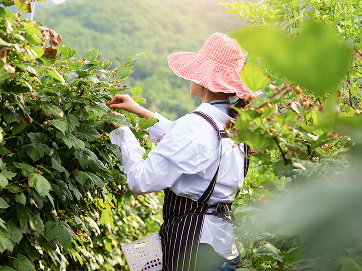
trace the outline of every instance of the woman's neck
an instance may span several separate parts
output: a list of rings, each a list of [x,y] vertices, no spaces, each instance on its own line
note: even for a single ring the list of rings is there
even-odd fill
[[[203,97],[201,98],[202,102],[202,103],[206,103],[217,100],[224,100],[228,101],[229,100],[229,96],[227,94],[220,92],[212,92],[207,89],[205,89]]]

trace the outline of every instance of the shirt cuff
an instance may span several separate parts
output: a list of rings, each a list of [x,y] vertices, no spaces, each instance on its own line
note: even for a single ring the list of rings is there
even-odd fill
[[[148,128],[149,135],[150,141],[156,143],[160,142],[163,138],[167,131],[167,129],[172,122],[158,113],[155,113],[154,118],[158,119],[158,122],[152,126]]]
[[[109,134],[110,141],[114,144],[119,146],[121,150],[122,154],[122,166],[125,174],[128,174],[136,164],[143,160],[142,156],[144,151],[139,144],[138,140],[135,137],[131,130],[127,127],[121,127],[114,130]]]

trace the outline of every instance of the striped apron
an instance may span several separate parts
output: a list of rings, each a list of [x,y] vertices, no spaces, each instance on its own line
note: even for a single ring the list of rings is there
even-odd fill
[[[225,218],[231,222],[232,220],[226,215],[231,209],[231,203],[227,204],[223,204],[219,203],[212,206],[206,204],[210,198],[215,186],[220,164],[220,161],[216,172],[211,182],[199,200],[195,201],[185,197],[178,196],[168,188],[164,190],[165,194],[163,209],[163,216],[164,222],[160,229],[161,242],[163,254],[163,271],[194,271],[195,267],[201,233],[205,214],[210,214]],[[195,111],[191,113],[198,114],[209,122],[218,132],[218,136],[220,140],[220,159],[222,152],[222,138],[227,138],[225,131],[220,131],[217,125],[211,117],[200,111]],[[244,173],[246,177],[248,161],[245,161]],[[216,209],[213,213],[207,213],[210,208]],[[247,147],[244,147],[245,154],[248,150]]]

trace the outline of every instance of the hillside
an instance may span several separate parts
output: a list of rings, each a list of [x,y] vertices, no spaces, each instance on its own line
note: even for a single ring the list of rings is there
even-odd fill
[[[192,110],[196,107],[199,101],[189,96],[189,83],[176,77],[168,67],[167,62],[167,54],[178,51],[198,51],[208,36],[214,32],[224,32],[241,25],[241,20],[227,14],[227,10],[220,6],[216,5],[219,1],[215,0],[184,0],[180,1],[172,0],[121,0],[105,0],[101,1],[93,0],[68,0],[67,2],[37,10],[34,19],[57,31],[63,38],[65,43],[80,52],[85,52],[90,48],[99,48],[100,54],[114,63],[113,67],[121,64],[124,57],[135,52],[148,52],[149,54],[136,61],[136,72],[132,75],[131,86],[141,86],[144,90],[143,97],[147,98],[149,108],[154,111],[160,112],[172,119],[179,117]]]

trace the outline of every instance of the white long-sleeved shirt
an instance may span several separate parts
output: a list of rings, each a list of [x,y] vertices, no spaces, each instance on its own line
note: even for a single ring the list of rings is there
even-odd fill
[[[155,125],[149,128],[150,139],[154,142],[159,142],[156,148],[150,152],[146,160],[142,159],[143,150],[134,135],[128,127],[122,127],[115,130],[110,133],[111,142],[121,147],[123,169],[127,177],[127,182],[131,190],[137,194],[142,194],[159,191],[169,187],[176,195],[188,197],[194,200],[198,200],[207,188],[215,173],[219,162],[219,141],[216,130],[205,119],[195,114],[188,114],[173,122],[156,113],[154,117],[160,120]],[[241,188],[244,178],[244,156],[235,143],[229,137],[222,140],[222,155],[219,172],[214,190],[208,203],[212,205],[218,203],[229,203],[233,201],[238,188]],[[235,245],[232,225],[221,218],[211,215],[206,215],[204,221],[200,242],[210,244],[219,254],[228,259],[232,259],[239,256]],[[214,106],[203,102],[195,111],[201,111],[212,117],[222,131],[229,116]]]

